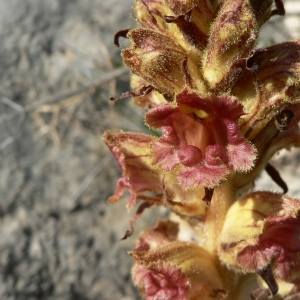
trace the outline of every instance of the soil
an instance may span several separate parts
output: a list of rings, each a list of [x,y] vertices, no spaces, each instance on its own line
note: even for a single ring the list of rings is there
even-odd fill
[[[129,227],[129,220],[134,211],[128,214],[125,208],[126,198],[117,205],[111,206],[107,204],[107,199],[113,192],[120,173],[119,167],[102,141],[101,136],[105,130],[118,128],[128,131],[146,131],[143,121],[143,113],[140,109],[132,107],[128,99],[114,104],[109,101],[109,95],[119,95],[129,89],[129,72],[123,70],[119,50],[113,46],[113,35],[118,30],[135,26],[135,22],[129,17],[133,0],[82,0],[0,0],[0,190],[0,299],[19,300],[49,299],[66,300],[130,300],[141,299],[131,281],[130,272],[132,261],[127,253],[133,246],[134,236],[124,241],[119,241]],[[145,213],[136,228],[136,232],[155,223],[159,217],[167,216],[165,210],[157,209]],[[277,157],[275,164],[286,174],[296,175],[288,163],[293,160],[299,160],[299,153],[295,152],[290,158],[284,154]],[[287,177],[294,195],[300,195],[298,184],[293,185],[294,177]],[[268,181],[264,175],[257,185],[269,189],[275,188],[266,185]],[[103,84],[109,76],[115,78],[107,84]],[[121,44],[126,45],[125,39]]]

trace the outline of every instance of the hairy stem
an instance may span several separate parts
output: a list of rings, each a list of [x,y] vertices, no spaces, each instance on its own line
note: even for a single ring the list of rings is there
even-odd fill
[[[230,180],[228,180],[222,184],[218,187],[215,188],[210,207],[207,213],[205,220],[205,234],[206,232],[205,241],[205,248],[214,255],[216,255],[220,234],[222,230],[225,218],[228,210],[234,200],[233,188]]]

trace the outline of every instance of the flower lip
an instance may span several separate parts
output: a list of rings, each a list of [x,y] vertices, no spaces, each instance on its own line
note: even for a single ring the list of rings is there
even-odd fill
[[[161,261],[160,263],[154,264],[148,269],[138,265],[133,270],[134,277],[134,281],[141,285],[143,292],[145,295],[147,300],[162,299],[168,300],[177,299],[185,299],[184,295],[186,294],[189,288],[189,282],[185,275],[177,268],[171,264],[165,264]]]
[[[228,162],[227,152],[225,147],[222,145],[209,145],[206,147],[205,154],[205,160],[211,165],[217,166]]]
[[[199,164],[202,160],[202,153],[200,149],[198,147],[190,145],[186,145],[179,148],[177,155],[179,159],[180,163],[186,166],[191,166],[197,164]]]

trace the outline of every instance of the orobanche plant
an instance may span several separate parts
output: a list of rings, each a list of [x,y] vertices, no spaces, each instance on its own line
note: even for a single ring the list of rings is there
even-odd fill
[[[264,48],[255,48],[261,26],[273,16],[285,14],[282,0],[136,0],[132,13],[142,27],[137,29],[120,31],[115,38],[116,45],[119,37],[128,37],[131,45],[122,51],[124,63],[131,69],[133,92],[124,93],[121,98],[133,96],[134,103],[146,109],[145,120],[150,129],[160,132],[160,136],[121,132],[106,132],[103,138],[121,166],[123,174],[113,195],[108,201],[116,204],[126,189],[131,194],[126,208],[131,209],[136,202],[142,202],[132,224],[145,207],[161,205],[166,207],[182,221],[177,223],[172,219],[158,221],[157,225],[140,233],[134,250],[130,252],[135,262],[132,272],[133,280],[147,300],[218,299],[300,299],[300,201],[284,195],[287,188],[278,171],[267,162],[280,149],[300,146],[298,122],[300,117],[300,41],[292,41]],[[283,194],[261,191],[251,192],[254,181],[263,169],[283,188]],[[184,241],[178,236],[181,222],[188,223],[194,231],[194,237]]]

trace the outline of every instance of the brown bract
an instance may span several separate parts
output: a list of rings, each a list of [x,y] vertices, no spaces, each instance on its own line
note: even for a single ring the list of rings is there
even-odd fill
[[[175,43],[171,38],[151,30],[145,29],[137,29],[131,31],[128,35],[132,42],[131,46],[129,48],[122,51],[123,60],[131,69],[134,73],[140,76],[155,87],[160,91],[173,96],[175,91],[179,92],[185,85],[184,64],[186,60],[186,56],[184,51],[180,45]]]

